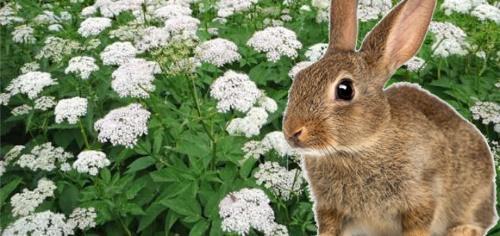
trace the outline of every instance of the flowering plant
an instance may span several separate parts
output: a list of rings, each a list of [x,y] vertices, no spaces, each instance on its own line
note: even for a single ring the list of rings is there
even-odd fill
[[[279,2],[268,0],[65,0],[61,1],[10,1],[0,4],[0,56],[1,71],[0,96],[1,133],[0,184],[0,235],[136,235],[313,235],[316,228],[306,181],[302,176],[300,156],[288,145],[281,130],[282,114],[286,106],[287,91],[296,74],[322,57],[326,50],[329,0],[286,0]],[[500,21],[500,5],[483,0],[440,0],[426,40],[419,54],[398,70],[389,83],[407,81],[419,84],[445,100],[478,127],[487,138],[497,161],[500,154],[500,82],[498,73],[500,61],[498,28]],[[360,34],[365,34],[394,4],[389,0],[359,0]],[[498,226],[490,231],[492,235],[500,231]]]

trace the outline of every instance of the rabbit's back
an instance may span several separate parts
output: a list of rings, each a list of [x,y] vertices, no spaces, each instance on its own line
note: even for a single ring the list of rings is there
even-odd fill
[[[390,104],[404,104],[412,107],[412,112],[417,111],[425,116],[428,121],[442,133],[446,140],[449,157],[434,157],[442,158],[437,169],[443,179],[440,188],[444,188],[442,193],[446,193],[447,199],[443,201],[444,205],[442,214],[447,215],[448,224],[458,224],[466,218],[486,228],[492,224],[495,218],[494,203],[494,191],[493,187],[494,175],[492,156],[486,141],[474,125],[467,121],[445,102],[416,85],[408,83],[396,83],[385,90]],[[423,130],[420,132],[429,132]]]

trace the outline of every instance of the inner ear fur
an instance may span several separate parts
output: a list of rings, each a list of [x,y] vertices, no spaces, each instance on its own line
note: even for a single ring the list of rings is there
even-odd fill
[[[397,5],[387,16],[382,19],[366,37],[361,46],[361,50],[368,64],[376,68],[380,76],[386,78],[407,61],[413,57],[420,48],[423,42],[436,5],[436,0],[404,0]]]

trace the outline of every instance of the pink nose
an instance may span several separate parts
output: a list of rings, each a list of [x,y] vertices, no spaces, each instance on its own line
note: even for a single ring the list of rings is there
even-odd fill
[[[300,128],[295,130],[295,131],[288,133],[286,138],[287,138],[289,142],[296,146],[300,146],[301,144],[304,140],[306,131],[305,127],[300,127]]]

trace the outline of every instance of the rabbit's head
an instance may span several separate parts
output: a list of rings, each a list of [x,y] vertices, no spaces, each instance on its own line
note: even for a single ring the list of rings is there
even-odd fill
[[[322,59],[299,72],[296,76],[289,92],[288,105],[284,116],[283,131],[289,143],[305,153],[323,155],[333,151],[344,150],[350,151],[371,143],[378,137],[385,135],[383,129],[390,119],[390,106],[383,90],[384,84],[395,71],[418,51],[425,37],[436,4],[436,0],[404,0],[399,4],[367,35],[360,49],[356,51],[357,31],[357,0],[332,0],[330,22],[330,41],[328,49]]]

